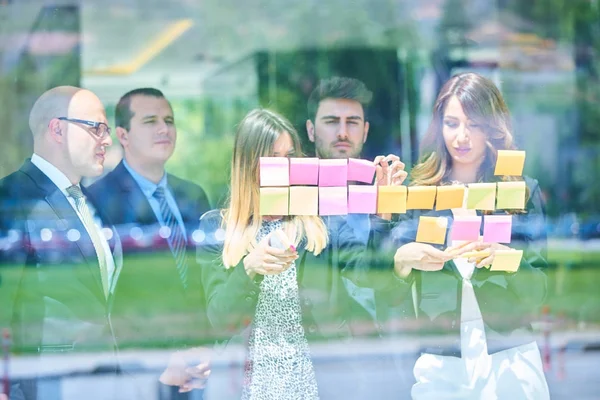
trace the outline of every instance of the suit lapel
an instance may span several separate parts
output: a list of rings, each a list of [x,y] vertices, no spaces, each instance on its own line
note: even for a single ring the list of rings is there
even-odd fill
[[[149,225],[159,223],[146,197],[137,183],[127,170],[122,162],[114,169],[114,176],[117,183],[122,194],[121,196],[116,196],[117,199],[126,199],[129,204],[129,209],[134,213],[133,218],[127,220],[135,221],[142,225]],[[118,207],[123,207],[123,205],[119,203]]]
[[[28,160],[20,170],[30,177],[42,191],[45,200],[54,212],[57,219],[65,221],[67,229],[74,229],[78,232],[81,232],[80,238],[74,242],[76,246],[79,250],[95,282],[99,293],[103,293],[101,278],[96,254],[91,240],[85,227],[76,213],[71,204],[61,190],[38,168]]]

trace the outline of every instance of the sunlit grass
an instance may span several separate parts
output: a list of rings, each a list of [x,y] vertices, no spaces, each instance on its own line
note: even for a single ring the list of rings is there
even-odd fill
[[[114,324],[119,326],[119,339],[123,347],[155,348],[176,346],[182,343],[191,344],[211,343],[218,338],[224,339],[222,331],[219,335],[209,328],[203,329],[189,322],[192,315],[203,312],[201,305],[191,305],[184,309],[178,304],[173,304],[169,291],[164,288],[165,274],[172,274],[172,264],[166,261],[170,255],[165,253],[141,254],[126,259],[123,274],[134,274],[142,279],[130,280],[130,286],[121,285],[119,295],[126,297],[126,306],[113,315]],[[600,281],[600,253],[588,253],[584,255],[571,251],[562,252],[558,249],[551,249],[548,254],[551,265],[547,270],[548,282],[548,295],[546,303],[554,315],[561,314],[574,323],[600,324],[600,291],[597,286]],[[0,291],[0,320],[5,326],[9,316],[9,310],[2,305],[8,304],[7,299],[13,295],[19,277],[15,268],[3,265],[0,269],[1,282]],[[335,310],[323,309],[328,307],[327,296],[323,289],[328,286],[324,283],[326,268],[311,268],[313,275],[304,277],[305,286],[314,291],[322,291],[323,304],[315,304],[316,309],[320,309],[323,314],[319,316],[322,320],[334,314]],[[70,269],[56,268],[54,279],[57,288],[66,275],[73,273]],[[356,309],[356,320],[361,320],[367,318],[363,310]],[[373,275],[383,276],[387,272],[374,270]],[[506,310],[507,316],[513,310]]]

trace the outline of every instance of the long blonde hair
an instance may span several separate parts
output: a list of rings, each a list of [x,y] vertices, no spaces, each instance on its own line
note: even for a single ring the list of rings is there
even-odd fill
[[[512,129],[509,110],[499,90],[491,80],[475,73],[462,73],[454,76],[445,83],[437,97],[433,111],[432,119],[421,146],[421,156],[418,163],[411,171],[411,185],[436,185],[447,183],[452,166],[452,159],[446,147],[442,133],[444,113],[448,102],[452,97],[456,96],[468,118],[473,120],[483,127],[486,137],[486,153],[485,158],[479,169],[477,177],[479,181],[488,181],[499,180],[493,176],[498,150],[507,150],[516,148],[513,142]],[[520,178],[506,177],[501,180],[517,180]]]
[[[273,147],[276,140],[283,134],[289,134],[293,143],[297,156],[302,156],[300,140],[296,131],[288,120],[276,113],[265,109],[255,109],[248,113],[239,125],[235,137],[231,169],[230,192],[227,208],[223,211],[223,222],[225,230],[225,236],[223,252],[223,262],[226,268],[235,266],[256,244],[256,237],[261,225],[262,219],[259,212],[260,189],[259,184],[259,157],[273,156]],[[306,249],[317,255],[326,247],[328,240],[327,230],[321,218],[317,216],[292,216],[284,218],[284,229],[290,238],[294,238],[297,247],[304,238]]]

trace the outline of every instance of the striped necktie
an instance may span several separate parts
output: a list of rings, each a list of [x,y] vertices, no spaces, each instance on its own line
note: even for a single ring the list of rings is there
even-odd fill
[[[74,199],[76,208],[80,215],[83,223],[89,235],[97,255],[100,271],[102,285],[105,297],[107,297],[109,289],[108,278],[108,269],[107,260],[104,248],[101,241],[100,235],[94,223],[92,215],[86,203],[84,194],[82,192],[79,186],[73,185],[66,189],[67,193]]]
[[[153,196],[158,200],[163,221],[164,226],[168,228],[168,232],[166,232],[167,240],[173,255],[175,259],[178,273],[184,288],[187,288],[187,276],[188,268],[186,256],[186,252],[187,240],[183,231],[169,205],[165,196],[165,189],[159,186],[154,193]]]

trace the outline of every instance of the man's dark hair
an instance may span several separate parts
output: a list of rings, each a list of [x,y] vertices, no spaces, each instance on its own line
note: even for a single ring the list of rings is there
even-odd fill
[[[314,122],[320,102],[325,99],[329,98],[336,99],[349,99],[359,102],[362,106],[366,118],[367,108],[372,99],[372,92],[368,90],[364,83],[357,79],[345,77],[332,77],[330,78],[321,80],[310,95],[307,106],[309,119]]]
[[[133,115],[130,108],[132,98],[138,95],[159,98],[165,98],[164,94],[160,90],[153,88],[139,88],[130,91],[123,95],[118,102],[115,111],[115,126],[125,128],[123,129],[130,130],[130,122]]]

